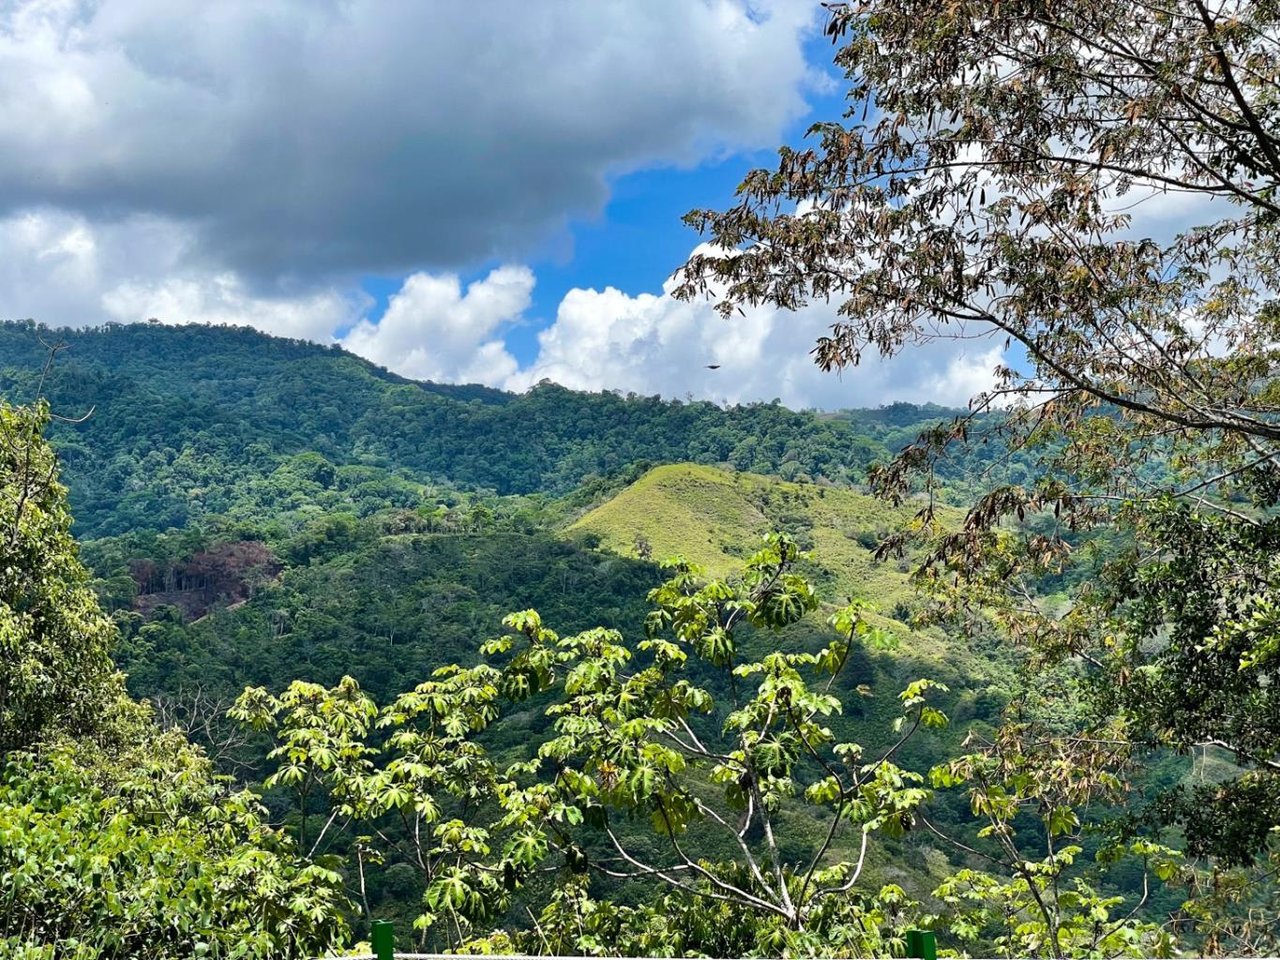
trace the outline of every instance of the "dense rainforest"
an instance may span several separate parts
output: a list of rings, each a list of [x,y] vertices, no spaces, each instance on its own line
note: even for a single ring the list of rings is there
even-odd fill
[[[848,110],[746,177],[729,205],[686,216],[705,241],[676,273],[673,297],[711,300],[724,317],[832,302],[838,319],[810,349],[827,372],[938,342],[997,339],[1006,351],[989,384],[963,411],[903,404],[834,413],[571,391],[544,381],[523,394],[406,380],[334,347],[279,339],[244,328],[147,323],[83,329],[0,323],[0,954],[28,960],[344,955],[360,951],[375,919],[394,919],[403,943],[431,952],[637,956],[904,956],[910,932],[931,931],[948,955],[1031,957],[1274,956],[1280,944],[1280,310],[1280,75],[1274,2],[923,3],[824,4]],[[1146,236],[1138,214],[1174,193],[1183,219]]]
[[[606,627],[643,642],[648,594],[665,580],[659,561],[681,553],[723,576],[750,556],[767,533],[782,531],[813,552],[804,572],[831,597],[868,603],[887,640],[859,654],[859,681],[889,691],[921,672],[951,684],[961,717],[993,720],[1008,696],[1009,665],[984,663],[989,650],[908,627],[918,603],[905,562],[876,562],[873,549],[910,511],[885,511],[848,480],[954,412],[906,405],[823,418],[770,405],[731,409],[646,398],[577,394],[547,384],[521,396],[403,381],[341,351],[271,338],[247,329],[139,327],[74,331],[22,323],[0,326],[10,345],[0,376],[13,396],[38,386],[55,410],[93,413],[49,424],[74,514],[100,518],[79,534],[100,603],[117,624],[113,655],[133,695],[151,702],[162,723],[177,725],[239,778],[261,779],[270,769],[263,740],[245,735],[225,715],[247,684],[280,689],[298,678],[333,686],[349,675],[380,702],[412,688],[444,664],[477,662],[479,642],[499,633],[506,613],[532,607],[563,631]],[[304,382],[350,386],[349,417],[362,401],[381,411],[388,391],[400,390],[447,404],[448,441],[424,426],[415,449],[486,451],[490,436],[532,416],[560,458],[540,457],[540,474],[520,474],[521,463],[491,457],[482,487],[450,474],[452,459],[399,461],[388,454],[304,432],[313,407],[283,398]],[[423,893],[422,878],[404,878],[408,850],[365,886],[366,908],[411,922]],[[921,869],[897,851],[872,858],[872,869],[920,893],[933,885],[947,861],[938,853]],[[869,698],[850,715],[877,726],[871,744],[891,743],[892,700]],[[550,725],[524,717],[488,732],[509,753]],[[773,459],[743,461],[768,475],[737,472],[734,450],[762,450],[759,439],[772,438]],[[298,804],[277,789],[266,798],[284,822],[299,824]],[[792,630],[803,644],[823,632],[819,615]],[[936,744],[910,753],[923,768],[947,752]],[[188,370],[183,357],[221,357],[199,372]],[[117,475],[128,494],[116,501],[103,473]],[[254,441],[221,445],[216,436],[230,429]],[[572,489],[562,481],[570,463],[585,463]],[[200,489],[188,468],[206,450]],[[109,430],[104,424],[118,412],[137,419]],[[542,437],[525,429],[522,444],[540,446]],[[943,820],[968,820],[954,804]],[[292,402],[304,421],[280,413]],[[143,382],[151,401],[135,406]],[[46,370],[50,344],[61,345]]]
[[[293,747],[272,753],[272,739],[289,727],[262,720],[266,691],[307,691],[269,709],[326,710],[325,703],[395,705],[443,668],[485,669],[481,643],[501,634],[510,611],[533,610],[567,636],[602,629],[645,649],[657,594],[672,572],[660,562],[679,555],[706,589],[729,590],[766,538],[781,535],[774,561],[801,601],[777,622],[733,624],[743,658],[769,658],[779,630],[783,649],[818,650],[842,603],[857,611],[834,690],[843,706],[831,729],[905,765],[894,781],[915,807],[918,773],[964,751],[961,743],[976,730],[992,732],[1019,683],[1018,660],[989,629],[972,635],[925,624],[926,597],[911,583],[913,560],[878,557],[880,542],[911,520],[916,507],[886,508],[850,478],[957,413],[902,405],[822,417],[767,405],[738,409],[538,387],[522,397],[400,381],[343,352],[240,330],[162,326],[59,332],[23,322],[0,327],[11,345],[0,375],[15,400],[37,388],[59,416],[47,425],[73,514],[84,501],[97,521],[82,532],[80,552],[100,608],[112,618],[110,650],[130,695],[148,705],[146,723],[187,736],[234,783],[265,789],[263,819],[285,829],[346,887],[350,905],[329,910],[358,933],[375,917],[396,919],[407,933],[449,874],[414,839],[421,828],[393,811],[358,810],[323,761],[292,783],[282,772],[309,765]],[[476,420],[564,397],[582,419],[538,421],[564,453],[538,476],[513,473],[480,486],[452,477],[444,460],[431,470],[318,435],[279,413],[289,389],[351,377],[379,405],[383,390],[407,391],[473,407]],[[894,942],[968,856],[931,831],[979,843],[968,799],[958,791],[931,801],[927,832],[892,827],[858,867],[860,883],[900,899],[886,944]],[[481,915],[516,932],[533,929],[508,894],[525,886],[553,912],[571,889],[575,911],[598,898],[622,911],[635,951],[655,948],[633,927],[656,906],[640,878],[607,874],[558,892],[531,875],[509,891],[484,893],[485,909],[456,932],[421,933],[422,945],[457,946],[486,932]],[[556,710],[546,691],[529,708],[490,718],[476,731],[488,765],[531,763],[530,744],[555,740]],[[773,801],[786,855],[801,856],[820,822],[786,789]],[[898,689],[937,683],[939,708],[929,707],[928,736],[900,737]],[[763,473],[740,471],[726,458],[764,422],[773,422],[779,459],[746,463]],[[735,699],[739,670],[712,655],[687,670],[712,698]],[[586,455],[620,419],[647,426],[626,432],[633,446],[604,462]],[[709,861],[733,861],[740,842],[694,833],[684,846]],[[686,431],[689,417],[730,438],[694,465]],[[334,756],[391,751],[395,739],[356,719],[368,745],[332,745]],[[992,469],[1020,469],[1021,460],[994,444],[971,453]],[[1125,862],[1107,873],[1116,889],[1135,889],[1145,871]],[[458,450],[484,449],[490,439],[450,425]],[[653,855],[655,842],[634,825],[618,827],[628,843]],[[824,437],[842,442],[820,462],[799,452]],[[592,467],[566,490],[563,464],[584,460]],[[208,493],[185,471],[203,449]],[[129,494],[114,502],[101,474],[114,471]],[[833,836],[824,855],[854,857],[847,838]],[[218,358],[230,347],[229,358],[189,372],[182,356]],[[584,857],[608,857],[598,836],[579,841]],[[1166,761],[1151,779],[1177,781],[1183,768]],[[751,931],[716,950],[750,953]],[[226,430],[254,441],[222,445],[213,437]],[[254,713],[238,698],[246,686],[258,690]],[[134,407],[142,381],[153,401]],[[821,470],[848,455],[834,479]],[[267,395],[278,426],[264,426]],[[107,428],[116,411],[134,420]],[[858,937],[859,951],[880,941]],[[1070,671],[1050,680],[1070,685]]]
[[[74,431],[54,425],[77,507],[77,528],[86,536],[186,526],[206,515],[275,514],[301,505],[297,481],[334,479],[357,502],[416,506],[422,484],[496,493],[562,495],[647,461],[724,464],[792,479],[862,480],[866,466],[887,450],[877,432],[900,435],[922,417],[946,415],[938,409],[856,426],[842,418],[820,418],[788,410],[777,403],[722,408],[707,402],[663,402],[660,398],[576,393],[546,382],[519,396],[482,387],[411,383],[339,349],[269,337],[251,329],[118,325],[94,330],[52,330],[30,323],[0,324],[0,390],[15,400],[41,393],[61,415],[96,414]],[[41,383],[48,344],[66,345]]]

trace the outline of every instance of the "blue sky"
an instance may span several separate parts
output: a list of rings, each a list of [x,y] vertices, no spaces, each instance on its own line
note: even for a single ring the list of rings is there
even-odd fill
[[[537,333],[552,323],[563,296],[571,289],[612,286],[627,291],[657,291],[698,241],[697,233],[682,222],[683,215],[696,208],[722,209],[733,202],[735,188],[752,168],[771,166],[777,153],[775,147],[733,150],[693,165],[664,165],[611,177],[609,201],[601,214],[570,221],[566,238],[558,238],[528,258],[538,278],[529,310],[506,330],[505,342],[520,364],[534,363],[538,354]],[[816,84],[806,91],[804,112],[781,129],[778,144],[800,145],[811,122],[838,118],[844,110],[843,90],[837,70],[830,64],[833,48],[829,38],[814,30],[803,42],[804,57],[815,72],[830,79],[828,88]],[[390,298],[401,288],[403,276],[366,276],[360,285],[374,300],[369,316],[380,318]],[[500,263],[491,260],[461,274],[466,282],[477,281]]]
[[[699,242],[680,217],[694,206],[724,207],[747,169],[770,162],[780,142],[798,143],[811,121],[839,117],[843,102],[817,0],[543,0],[504,7],[501,29],[453,0],[385,4],[370,0],[281,0],[210,4],[194,0],[19,0],[0,9],[0,298],[4,315],[69,325],[146,320],[246,324],[280,335],[335,343],[409,377],[522,389],[546,377],[576,388],[832,408],[907,400],[961,403],[988,383],[997,356],[987,344],[942,344],[835,378],[815,370],[808,352],[834,319],[834,305],[816,304],[792,316],[761,308],[727,323],[705,304],[676,303],[663,284]]]
[[[737,151],[689,168],[662,167],[619,176],[613,183],[609,202],[602,216],[570,224],[571,252],[553,251],[533,262],[539,278],[527,324],[514,328],[506,340],[519,360],[530,363],[537,354],[536,332],[550,322],[563,295],[572,288],[612,286],[629,291],[657,291],[698,240],[697,233],[681,221],[690,210],[704,208],[723,209],[732,204],[736,188],[751,168],[771,166],[776,157],[776,148]],[[815,70],[831,75],[833,87],[829,92],[807,91],[805,115],[786,126],[778,143],[801,144],[811,122],[838,118],[845,107],[837,76],[829,62],[833,50],[829,40],[819,35],[805,43],[805,57]]]
[[[618,176],[611,184],[611,197],[602,215],[570,222],[567,237],[548,244],[528,259],[538,278],[530,306],[521,319],[511,325],[505,339],[513,355],[524,365],[537,358],[537,333],[551,324],[564,294],[574,288],[611,286],[628,291],[657,291],[673,270],[682,263],[697,240],[697,233],[682,222],[683,215],[694,208],[722,207],[732,202],[735,188],[751,168],[769,164],[774,153],[770,150],[743,151],[689,168],[662,167]],[[375,301],[369,316],[380,318],[390,298],[402,287],[403,276],[364,277],[361,286]],[[500,262],[491,260],[461,274],[465,282],[480,280]],[[789,140],[802,140],[804,124],[794,124]]]

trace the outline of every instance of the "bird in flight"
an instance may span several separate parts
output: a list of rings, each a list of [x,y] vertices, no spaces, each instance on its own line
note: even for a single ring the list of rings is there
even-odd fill
[[[710,370],[716,370],[720,368],[721,364],[709,364],[705,367]]]

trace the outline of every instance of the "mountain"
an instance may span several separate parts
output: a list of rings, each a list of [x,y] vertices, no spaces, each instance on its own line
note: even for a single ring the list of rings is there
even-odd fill
[[[772,530],[790,533],[813,556],[804,569],[826,600],[866,599],[899,646],[875,669],[889,686],[920,666],[981,698],[992,671],[936,632],[916,633],[908,625],[918,601],[905,561],[874,562],[871,551],[879,538],[912,515],[912,506],[894,510],[852,488],[868,464],[953,412],[907,405],[821,415],[765,404],[730,407],[538,386],[523,394],[406,380],[337,348],[267,336],[249,328],[137,325],[61,331],[19,321],[0,325],[0,395],[19,402],[41,392],[64,417],[94,411],[84,423],[55,422],[51,429],[98,591],[123,627],[118,656],[135,695],[168,697],[197,688],[224,701],[247,684],[280,685],[300,676],[331,683],[350,672],[381,697],[406,689],[442,663],[474,660],[477,643],[495,633],[505,612],[535,606],[563,632],[604,624],[632,633],[643,625],[646,593],[662,579],[655,561],[680,553],[718,574],[728,572]],[[60,347],[45,373],[50,344]]]
[[[816,586],[824,605],[780,638],[786,648],[821,646],[831,611],[853,597],[870,602],[882,643],[859,651],[856,678],[876,693],[865,701],[849,691],[847,720],[874,746],[895,716],[897,690],[924,675],[951,686],[950,707],[960,721],[992,717],[1004,701],[1011,674],[1008,658],[981,640],[950,638],[937,629],[919,630],[909,624],[920,601],[910,580],[909,561],[875,561],[875,540],[912,513],[910,506],[892,510],[861,493],[689,464],[657,466],[574,522],[527,532],[516,529],[513,516],[496,513],[483,528],[463,513],[441,523],[433,513],[388,509],[369,516],[325,515],[283,541],[249,527],[121,536],[89,542],[84,553],[123,632],[117,655],[134,695],[182,703],[198,691],[206,701],[227,703],[246,685],[282,686],[299,677],[330,685],[349,673],[381,701],[418,684],[444,663],[476,663],[480,642],[502,632],[501,618],[510,611],[534,608],[562,635],[605,625],[636,641],[642,639],[649,591],[665,579],[655,560],[680,553],[716,574],[730,574],[770,530],[783,530],[813,552],[799,569]],[[778,638],[748,633],[745,651],[757,656]],[[956,746],[949,734],[935,745]],[[960,515],[943,509],[944,522]]]
[[[0,394],[14,402],[26,402],[40,392],[58,415],[74,419],[92,411],[85,423],[56,422],[50,435],[61,454],[80,537],[183,527],[212,515],[244,514],[246,502],[266,513],[294,509],[287,477],[263,485],[294,456],[318,456],[310,472],[347,469],[347,489],[370,483],[394,489],[394,497],[413,500],[425,485],[510,494],[563,495],[598,477],[614,475],[638,463],[692,462],[842,484],[861,482],[867,465],[889,452],[869,422],[793,411],[772,402],[722,408],[712,403],[573,391],[545,382],[519,395],[475,385],[455,386],[408,381],[338,348],[267,336],[249,328],[144,324],[54,330],[25,321],[0,324]],[[46,376],[42,373],[52,344],[62,345]],[[920,411],[919,422],[937,419],[939,410]]]
[[[1011,685],[1009,659],[983,640],[958,639],[911,625],[919,602],[906,561],[873,559],[877,540],[913,515],[914,505],[893,509],[855,489],[869,465],[952,411],[904,406],[821,415],[764,403],[733,407],[569,390],[544,383],[523,394],[405,380],[334,347],[272,338],[248,329],[143,325],[76,331],[0,323],[0,395],[15,403],[44,395],[61,419],[51,425],[94,587],[121,631],[114,654],[133,695],[153,701],[165,723],[176,722],[239,777],[262,776],[262,743],[236,737],[225,719],[226,706],[248,684],[279,690],[295,678],[331,685],[349,674],[382,703],[451,663],[475,663],[481,642],[500,633],[505,613],[534,607],[562,635],[604,625],[641,640],[650,591],[665,578],[657,561],[680,553],[718,575],[730,573],[773,531],[787,532],[812,554],[800,570],[818,588],[824,606],[779,636],[743,630],[743,655],[758,656],[773,648],[817,650],[828,636],[823,620],[850,597],[871,602],[880,635],[855,651],[836,729],[872,749],[886,745],[902,687],[923,676],[946,682],[955,728],[910,746],[902,760],[918,770],[955,751],[966,728],[996,718]],[[947,868],[935,851],[917,862],[895,843],[872,857],[874,876],[922,892]],[[516,758],[543,734],[548,718],[532,708],[495,727],[488,735],[494,749]],[[370,888],[379,909],[408,919],[421,890],[381,888]],[[941,802],[936,815],[943,824],[967,823],[965,804]],[[268,797],[282,817],[297,816],[281,794]],[[62,345],[45,373],[51,343]],[[794,823],[798,836],[816,826]]]
[[[600,625],[618,630],[633,643],[643,639],[648,594],[665,576],[651,557],[681,552],[724,575],[772,529],[785,529],[814,552],[799,570],[815,583],[824,602],[818,610],[779,635],[743,630],[741,655],[754,659],[773,649],[817,651],[830,636],[823,622],[850,596],[869,600],[879,612],[870,619],[883,630],[878,642],[859,644],[837,692],[845,709],[830,720],[833,730],[873,751],[889,746],[902,688],[924,676],[949,686],[943,705],[956,725],[910,745],[901,757],[910,769],[924,769],[956,752],[968,729],[994,721],[1012,686],[1013,666],[994,641],[950,637],[936,629],[921,631],[907,624],[918,601],[905,562],[873,560],[875,537],[911,510],[889,511],[862,493],[686,464],[655,467],[574,522],[526,534],[510,528],[510,516],[495,515],[484,530],[463,513],[444,526],[422,512],[387,509],[364,518],[326,514],[284,541],[230,539],[256,536],[250,529],[139,534],[91,541],[84,550],[122,631],[117,656],[134,694],[160,704],[165,716],[194,726],[193,735],[220,756],[234,739],[219,713],[246,684],[279,690],[296,678],[332,685],[349,673],[381,703],[425,680],[446,663],[477,663],[479,643],[502,633],[501,618],[510,611],[534,608],[562,636]],[[914,855],[895,842],[874,853],[869,868],[877,879],[924,893],[947,872],[949,862],[931,847]],[[512,760],[549,732],[547,716],[529,708],[498,724],[487,734],[490,745]],[[939,825],[964,831],[970,817],[962,797],[940,798],[934,814]],[[414,896],[377,889],[373,900],[385,914],[410,919]],[[260,763],[261,749],[235,755],[241,774]],[[648,540],[650,558],[635,557],[636,543]],[[790,824],[801,835],[815,827],[801,818]]]
[[[909,561],[875,561],[876,540],[912,515],[910,506],[894,510],[856,491],[794,483],[691,464],[657,466],[575,521],[538,527],[530,518],[477,504],[472,512],[388,508],[364,518],[342,513],[321,515],[292,535],[281,537],[278,525],[241,524],[159,534],[137,533],[87,542],[84,557],[97,573],[99,592],[124,626],[125,640],[119,653],[135,693],[144,696],[212,682],[229,696],[246,684],[278,684],[302,675],[330,684],[350,672],[380,695],[410,686],[441,662],[472,661],[477,641],[499,630],[500,617],[511,610],[536,607],[562,631],[603,624],[633,634],[643,623],[646,593],[663,578],[655,561],[681,554],[720,576],[732,572],[769,531],[785,531],[813,553],[802,569],[830,604],[857,597],[875,605],[883,625],[912,653],[945,664],[950,654],[938,633],[916,634],[907,625],[919,598],[909,580]]]
[[[825,602],[799,633],[820,635],[823,621],[836,606],[854,598],[872,605],[871,620],[883,629],[892,646],[868,659],[864,680],[883,691],[889,691],[925,674],[950,684],[963,716],[989,715],[1005,697],[1004,686],[1010,680],[1008,654],[981,640],[952,638],[937,629],[917,630],[911,623],[923,600],[911,579],[911,559],[875,560],[874,549],[883,536],[911,520],[919,506],[909,504],[896,508],[856,490],[790,482],[754,474],[730,472],[692,463],[658,466],[566,527],[563,535],[625,555],[662,559],[680,555],[706,568],[713,575],[730,575],[757,549],[763,536],[776,530],[791,535],[810,556],[799,568]],[[963,514],[958,508],[940,507],[939,522],[959,524]],[[871,717],[890,705],[888,700],[866,704],[858,713]]]

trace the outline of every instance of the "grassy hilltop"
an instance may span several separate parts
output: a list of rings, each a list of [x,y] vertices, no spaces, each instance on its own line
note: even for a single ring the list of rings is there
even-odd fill
[[[658,560],[679,554],[718,575],[736,568],[770,530],[790,533],[813,556],[808,572],[823,595],[831,600],[857,598],[873,601],[881,611],[903,613],[916,599],[916,589],[909,583],[907,563],[874,561],[873,550],[881,537],[911,520],[917,509],[912,504],[897,508],[852,489],[789,482],[752,473],[737,473],[695,464],[682,463],[656,467],[608,501],[577,519],[566,531],[570,535],[595,534],[603,545],[625,556],[646,552]],[[960,517],[959,511],[943,510],[943,518]]]

